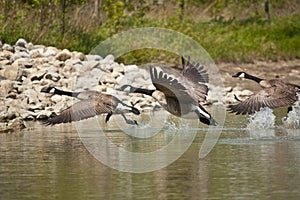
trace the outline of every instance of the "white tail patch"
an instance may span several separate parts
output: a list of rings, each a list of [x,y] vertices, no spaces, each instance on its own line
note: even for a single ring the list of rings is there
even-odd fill
[[[202,115],[208,119],[211,119],[211,117],[208,113],[203,110],[198,106],[192,105],[193,106],[193,110],[196,110]]]

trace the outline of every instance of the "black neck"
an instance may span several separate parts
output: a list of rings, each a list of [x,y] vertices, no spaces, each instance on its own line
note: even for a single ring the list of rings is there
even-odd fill
[[[74,97],[77,97],[79,93],[77,92],[72,92],[60,90],[56,88],[55,87],[54,94],[63,95]]]
[[[245,78],[248,79],[252,80],[258,83],[260,83],[263,79],[257,77],[247,74],[245,74]]]
[[[151,90],[140,88],[132,87],[131,85],[131,92],[138,93],[146,94],[147,95],[152,96],[152,95],[155,90]]]

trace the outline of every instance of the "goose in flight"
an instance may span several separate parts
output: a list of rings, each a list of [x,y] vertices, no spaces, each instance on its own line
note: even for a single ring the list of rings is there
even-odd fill
[[[268,107],[272,109],[286,106],[290,106],[294,104],[298,99],[297,94],[300,90],[300,86],[288,83],[278,79],[274,79],[268,80],[259,78],[244,72],[239,72],[232,76],[252,80],[258,83],[262,88],[262,89],[245,100],[233,105],[229,105],[229,110],[234,113],[239,114],[252,114],[257,111],[258,111],[263,107]]]
[[[42,92],[61,95],[65,95],[77,98],[81,100],[64,110],[58,115],[52,118],[47,119],[43,123],[46,125],[53,125],[62,123],[66,123],[74,121],[77,121],[93,117],[97,115],[103,114],[107,113],[106,120],[104,121],[108,122],[112,114],[119,114],[123,117],[127,124],[137,125],[137,122],[134,120],[126,118],[124,113],[131,112],[137,115],[140,114],[139,110],[135,108],[124,103],[117,98],[115,96],[94,91],[73,92],[60,90],[54,87],[48,87],[41,89],[41,93]]]
[[[123,91],[129,89],[130,92],[139,93],[145,94],[151,96],[155,99],[160,103],[162,107],[172,114],[179,117],[188,118],[188,114],[192,112],[196,113],[200,121],[205,124],[210,125],[217,125],[216,121],[213,118],[200,104],[205,101],[207,96],[208,88],[204,83],[208,83],[208,76],[207,72],[204,68],[204,66],[199,63],[191,62],[189,58],[187,61],[182,57],[182,71],[180,72],[173,68],[169,67],[162,67],[158,66],[150,67],[150,75],[152,82],[156,89],[152,90],[141,88],[134,87],[130,85],[123,85],[118,89]]]

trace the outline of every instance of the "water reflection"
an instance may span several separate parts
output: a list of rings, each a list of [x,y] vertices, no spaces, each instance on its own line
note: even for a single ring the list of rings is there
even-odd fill
[[[226,120],[225,127],[217,144],[206,158],[198,160],[198,153],[205,136],[204,128],[199,128],[193,143],[179,159],[167,167],[153,172],[137,174],[121,172],[110,168],[102,164],[89,154],[79,138],[73,125],[67,125],[48,127],[43,127],[36,123],[30,124],[32,129],[20,133],[6,134],[0,134],[0,195],[1,199],[137,199],[231,199],[235,198],[260,199],[271,198],[288,199],[300,199],[300,134],[299,129],[283,129],[285,134],[279,134],[275,128],[275,134],[270,138],[250,138],[244,122],[248,119],[229,114]],[[118,132],[115,127],[107,126],[107,133],[111,139],[129,149],[136,145],[139,138],[131,138],[126,134]],[[160,141],[154,140],[146,144],[150,149]]]

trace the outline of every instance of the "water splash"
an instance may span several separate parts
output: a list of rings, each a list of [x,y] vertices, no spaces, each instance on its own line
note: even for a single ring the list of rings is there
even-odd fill
[[[247,125],[247,128],[252,130],[261,129],[271,129],[275,127],[275,115],[273,114],[273,110],[267,107],[263,107],[265,108],[261,108],[260,111],[256,112],[252,115],[249,116],[249,121]]]
[[[297,94],[298,98],[298,99],[292,107],[292,109],[289,113],[288,111],[287,117],[282,118],[282,121],[285,128],[294,129],[300,129],[300,93]]]
[[[249,116],[249,121],[247,125],[247,128],[249,133],[250,139],[265,138],[267,138],[274,137],[275,133],[274,126],[275,128],[275,115],[273,114],[273,110],[267,107],[263,107],[265,108],[261,108],[260,111],[256,112],[252,115]]]

